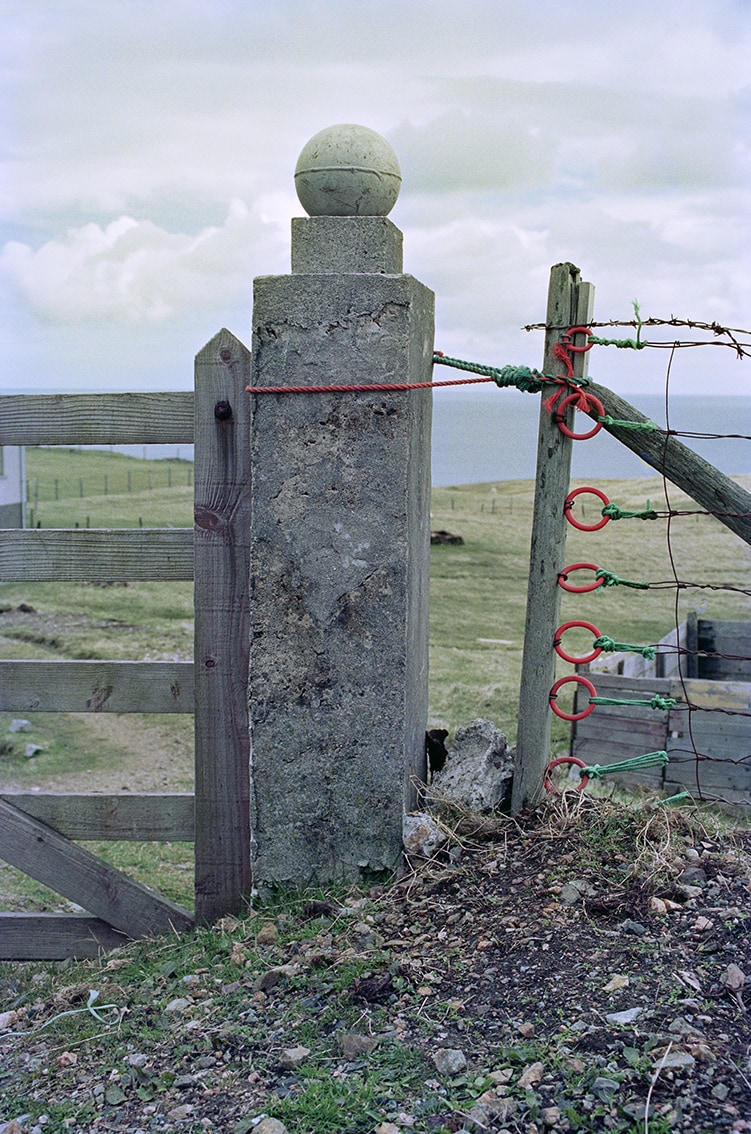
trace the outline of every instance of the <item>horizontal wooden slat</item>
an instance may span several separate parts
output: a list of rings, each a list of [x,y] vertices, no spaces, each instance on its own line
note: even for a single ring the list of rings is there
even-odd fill
[[[33,529],[33,530],[0,530],[0,582],[34,581],[61,581],[92,582],[134,580],[190,580],[193,576],[193,532],[189,529]]]
[[[177,444],[192,443],[194,435],[194,395],[190,392],[158,393],[16,395],[0,397],[0,445],[147,444]]]
[[[125,944],[130,938],[98,918],[71,914],[19,913],[2,913],[0,917],[0,960],[52,960],[97,958],[100,954]]]
[[[189,912],[161,897],[102,861],[88,851],[7,802],[0,800],[0,858],[81,906],[85,910],[134,938],[155,936],[192,927],[194,919]]]
[[[167,794],[153,793],[135,795],[1,792],[0,799],[54,829],[57,833],[74,840],[86,840],[192,842],[195,834],[194,797],[192,793]]]
[[[190,713],[194,712],[194,662],[0,660],[0,712],[51,712]]]

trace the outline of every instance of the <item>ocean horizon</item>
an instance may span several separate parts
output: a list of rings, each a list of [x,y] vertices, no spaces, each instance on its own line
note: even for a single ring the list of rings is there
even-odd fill
[[[432,442],[432,484],[437,487],[535,478],[537,435],[540,398],[514,390],[448,391],[438,390],[434,392]],[[690,432],[751,435],[751,397],[672,396],[669,403],[670,428]],[[631,479],[654,474],[653,469],[604,430],[593,438],[573,444],[572,475],[578,478],[616,478]],[[678,437],[683,443],[728,476],[751,473],[751,441],[724,436],[717,438]],[[98,446],[139,458],[193,460],[193,445]],[[643,415],[665,427],[665,401],[662,395],[625,395]]]

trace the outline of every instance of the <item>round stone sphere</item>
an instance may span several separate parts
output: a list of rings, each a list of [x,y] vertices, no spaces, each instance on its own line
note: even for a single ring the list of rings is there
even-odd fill
[[[386,216],[395,205],[401,186],[401,173],[397,157],[388,142],[376,132],[366,127],[352,124],[339,124],[322,130],[311,138],[301,152],[294,174],[296,191],[301,204],[310,216]]]

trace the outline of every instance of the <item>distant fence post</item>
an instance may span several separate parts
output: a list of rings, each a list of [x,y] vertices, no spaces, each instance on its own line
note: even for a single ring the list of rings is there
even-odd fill
[[[539,423],[536,481],[519,708],[516,760],[512,794],[512,810],[514,814],[536,801],[542,790],[544,772],[550,758],[551,720],[548,695],[555,678],[555,656],[553,642],[558,625],[561,603],[558,575],[565,565],[566,522],[564,506],[569,490],[572,443],[541,403]],[[543,374],[559,373],[563,366],[553,357],[553,349],[568,328],[579,325],[588,325],[592,316],[594,287],[581,281],[579,269],[568,262],[551,268],[547,310]],[[587,354],[578,352],[575,356],[574,371],[576,378],[585,376]],[[569,427],[575,411],[570,405],[567,410]],[[580,345],[583,336],[576,336],[576,345]],[[540,403],[548,396],[543,391]]]
[[[424,778],[427,683],[431,391],[253,394],[252,403],[251,635],[249,685],[252,779],[252,856],[254,885],[301,884],[314,879],[355,878],[394,867],[401,861],[403,812],[413,803],[412,774]],[[252,386],[288,387],[430,381],[433,349],[433,293],[402,271],[402,234],[384,215],[355,215],[363,198],[349,195],[351,183],[369,180],[358,148],[363,133],[394,154],[381,138],[356,126],[338,128],[355,134],[325,165],[321,175],[334,177],[326,207],[340,215],[314,215],[292,221],[292,275],[256,279],[253,317]]]
[[[248,348],[224,329],[197,354],[195,369],[195,522],[194,535],[195,629],[195,800],[196,816],[195,877],[196,920],[209,921],[225,914],[241,912],[250,895],[249,750],[247,702],[248,626],[248,557],[250,497],[249,398],[246,389],[251,372]]]

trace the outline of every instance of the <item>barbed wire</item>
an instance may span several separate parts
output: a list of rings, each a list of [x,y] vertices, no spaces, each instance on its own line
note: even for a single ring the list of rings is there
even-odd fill
[[[688,319],[680,319],[673,316],[667,319],[655,317],[625,320],[614,319],[588,323],[588,327],[626,327],[638,329],[645,327],[683,327],[693,330],[705,331],[715,336],[714,340],[644,341],[639,345],[644,347],[670,350],[706,346],[723,346],[734,350],[738,358],[751,357],[751,331],[744,329],[724,326],[715,321],[710,322]],[[540,330],[549,331],[567,331],[570,325],[561,325],[541,323],[533,323],[522,326],[523,330],[528,332]],[[745,336],[750,341],[741,341],[738,336]],[[717,341],[723,337],[730,341]]]

